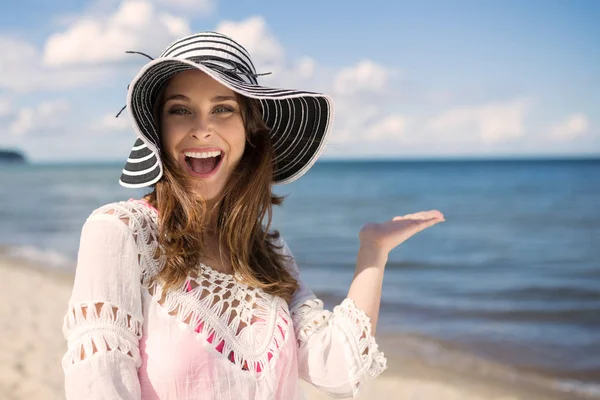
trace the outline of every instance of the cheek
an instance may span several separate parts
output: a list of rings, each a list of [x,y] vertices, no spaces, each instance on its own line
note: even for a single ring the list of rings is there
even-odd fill
[[[182,135],[180,132],[183,130],[176,128],[178,127],[164,122],[161,126],[161,136],[162,144],[164,149],[171,154],[173,154],[175,148]]]
[[[236,137],[236,146],[238,147],[240,155],[244,153],[246,142],[246,134],[243,128],[244,127],[242,127],[239,134]]]
[[[237,136],[236,137],[235,145],[236,149],[236,153],[238,157],[238,161],[241,159],[244,153],[245,148],[246,144],[246,138],[245,133],[242,129],[242,133]]]
[[[227,127],[227,141],[230,148],[230,152],[236,160],[240,159],[244,151],[246,143],[246,135],[245,130],[243,124],[240,120],[233,123]]]

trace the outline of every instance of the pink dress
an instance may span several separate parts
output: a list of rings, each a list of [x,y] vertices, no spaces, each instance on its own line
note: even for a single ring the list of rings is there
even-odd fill
[[[237,276],[220,273],[203,264],[187,277],[183,285],[165,295],[159,284],[150,284],[149,278],[158,273],[165,264],[157,243],[157,211],[144,202],[132,199],[126,202],[112,203],[95,210],[83,226],[74,286],[64,320],[63,331],[68,347],[62,361],[67,399],[187,400],[198,399],[277,399],[285,400],[304,399],[298,382],[301,378],[335,397],[356,397],[363,385],[386,369],[386,360],[371,334],[369,318],[348,297],[332,311],[323,310],[323,304],[301,280],[299,270],[285,242],[281,239],[282,251],[291,258],[288,267],[300,285],[289,305],[285,300],[239,282]]]

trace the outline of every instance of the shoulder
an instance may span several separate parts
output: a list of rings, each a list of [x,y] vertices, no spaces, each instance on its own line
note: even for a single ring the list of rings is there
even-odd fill
[[[284,264],[288,270],[295,278],[298,273],[298,267],[294,258],[293,254],[288,245],[285,239],[280,235],[277,237],[272,239],[271,242],[274,247],[276,252],[283,258]]]
[[[150,207],[142,202],[131,199],[126,201],[120,201],[106,204],[92,211],[87,218],[86,223],[91,221],[100,220],[111,221],[120,225],[124,225],[134,232],[141,230],[153,230],[156,226],[156,218],[155,211]]]
[[[123,246],[131,246],[138,255],[144,275],[157,273],[164,261],[158,250],[157,221],[157,215],[155,209],[142,202],[134,200],[128,200],[106,204],[96,209],[88,216],[83,228],[82,236],[87,242],[105,241],[113,247],[123,249]]]
[[[281,234],[277,233],[277,236],[270,239],[271,244],[277,253],[284,256],[289,257],[293,257],[285,239],[283,238]]]

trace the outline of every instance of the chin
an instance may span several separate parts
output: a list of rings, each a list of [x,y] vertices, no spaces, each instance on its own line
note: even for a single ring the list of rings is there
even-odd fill
[[[195,194],[203,199],[206,203],[212,203],[216,201],[221,197],[223,190],[223,185],[219,185],[219,187],[215,187],[214,183],[199,182],[195,185],[194,192]]]

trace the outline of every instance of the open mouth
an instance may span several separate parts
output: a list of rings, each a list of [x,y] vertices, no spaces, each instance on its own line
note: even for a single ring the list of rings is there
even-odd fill
[[[223,153],[218,150],[213,151],[203,152],[185,152],[185,162],[189,173],[195,176],[206,178],[214,174],[220,167],[223,157]]]

